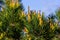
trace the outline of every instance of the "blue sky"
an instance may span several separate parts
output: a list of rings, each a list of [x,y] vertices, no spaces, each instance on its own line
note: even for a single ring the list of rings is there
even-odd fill
[[[44,14],[47,15],[50,13],[55,12],[58,7],[60,7],[60,0],[22,0],[23,6],[24,4],[25,11],[29,10],[27,9],[29,4],[31,10],[36,10],[36,11],[40,10],[46,13]]]

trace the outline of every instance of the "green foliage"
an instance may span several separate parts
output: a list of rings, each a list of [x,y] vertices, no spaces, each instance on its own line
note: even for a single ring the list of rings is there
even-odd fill
[[[28,10],[28,14],[25,14],[24,11],[23,4],[22,6],[21,0],[20,0],[20,4],[19,5],[19,0],[16,2],[15,2],[11,0],[7,0],[3,2],[5,2],[5,8],[3,8],[3,9],[0,13],[0,40],[54,40],[52,39],[57,40],[59,40],[59,38],[56,38],[56,36],[58,32],[57,33],[58,28],[58,24],[57,26],[58,22],[57,24],[55,20],[55,15],[50,14],[52,15],[50,15],[46,18],[43,12],[42,15],[40,12],[36,13],[36,11],[32,11]],[[60,20],[59,16],[60,18],[59,13],[60,12],[59,9],[56,13],[56,14],[58,18],[58,20]],[[29,8],[28,7],[28,9],[29,9]]]
[[[59,8],[56,12],[57,19],[60,21],[60,10]]]

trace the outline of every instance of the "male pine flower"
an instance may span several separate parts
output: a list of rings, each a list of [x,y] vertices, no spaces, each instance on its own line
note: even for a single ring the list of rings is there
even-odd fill
[[[37,15],[39,19],[41,16],[40,11],[38,11],[38,15]]]
[[[14,8],[15,6],[15,1],[13,0],[10,2],[10,8]]]
[[[0,39],[1,40],[3,38],[4,34],[2,33],[1,32]]]
[[[54,30],[54,26],[51,22],[50,24],[50,28],[53,30]]]
[[[36,11],[35,10],[33,15],[36,15]]]
[[[43,22],[42,18],[39,18],[39,24],[40,26],[44,23]]]
[[[1,40],[6,34],[6,32],[2,33],[1,32],[0,39]]]
[[[27,28],[25,26],[24,28],[24,32],[28,33],[29,32]]]
[[[29,13],[28,14],[28,22],[32,21],[31,20],[31,17]]]
[[[15,4],[17,8],[19,5],[19,4],[18,0],[16,0],[16,3]]]
[[[26,16],[23,10],[21,16],[21,17],[25,17]]]
[[[42,17],[41,16],[40,11],[38,11],[38,15],[39,25],[41,26],[43,23]]]
[[[31,40],[31,37],[28,39]]]
[[[31,38],[29,34],[27,34],[28,40],[31,40]]]

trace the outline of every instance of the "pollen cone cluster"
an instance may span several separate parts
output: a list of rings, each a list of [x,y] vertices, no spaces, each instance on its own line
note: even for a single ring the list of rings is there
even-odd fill
[[[3,39],[3,38],[6,34],[6,32],[2,33],[0,35],[0,40]]]
[[[21,16],[21,17],[25,17],[26,16],[23,10]]]
[[[31,17],[29,13],[28,15],[28,22],[32,21],[31,20]]]
[[[10,3],[10,8],[14,8],[19,6],[19,4],[18,0],[11,0]]]
[[[28,12],[27,16],[28,18],[28,22],[32,21],[31,20],[31,18],[30,7],[28,5]]]
[[[36,11],[35,10],[33,15],[36,15]]]
[[[19,4],[18,0],[16,0],[16,4],[15,2],[17,8],[19,6]]]
[[[14,8],[15,6],[15,1],[13,0],[10,2],[10,8]]]
[[[38,15],[39,25],[42,26],[43,22],[40,12],[41,11],[38,11]]]
[[[50,24],[50,28],[53,30],[54,30],[54,26],[51,22]]]

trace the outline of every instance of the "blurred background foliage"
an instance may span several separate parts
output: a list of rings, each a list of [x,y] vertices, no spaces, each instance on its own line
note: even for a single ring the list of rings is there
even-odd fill
[[[37,13],[35,10],[30,10],[30,8],[28,5],[28,12],[26,13],[24,12],[24,8],[22,2],[21,4],[21,0],[1,0],[0,3],[2,3],[2,5],[0,5],[1,9],[0,7],[1,11],[0,9],[0,40],[59,40],[60,38],[60,14],[59,16],[60,12],[60,9],[58,9],[55,13],[57,14],[53,15],[55,14],[51,14],[46,17],[45,18],[44,12],[41,13],[40,9]]]

